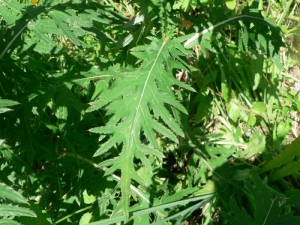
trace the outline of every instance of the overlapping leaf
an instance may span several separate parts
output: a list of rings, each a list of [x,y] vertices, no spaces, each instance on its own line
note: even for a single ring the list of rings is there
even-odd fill
[[[109,11],[99,4],[86,5],[86,3],[73,3],[69,1],[64,4],[57,5],[53,4],[52,7],[46,8],[40,4],[38,7],[26,6],[22,6],[11,1],[5,1],[0,7],[0,13],[5,19],[14,31],[7,39],[11,41],[2,52],[0,58],[4,55],[10,46],[15,40],[15,38],[22,34],[26,27],[27,28],[32,31],[28,36],[25,36],[25,47],[22,51],[32,48],[36,51],[42,53],[57,53],[61,50],[61,46],[58,45],[53,37],[56,35],[64,35],[77,46],[81,46],[82,44],[78,37],[90,34],[99,38],[107,38],[112,40],[112,38],[108,35],[99,30],[95,29],[95,22],[101,24],[108,24],[112,22],[108,15]],[[19,20],[15,11],[19,12],[23,11],[27,11],[27,14],[23,13],[23,18]],[[85,11],[81,9],[85,7]],[[98,8],[98,12],[94,10]]]
[[[278,224],[299,224],[300,220],[300,217],[293,216],[293,213],[285,213],[281,214],[284,208],[288,206],[299,206],[299,194],[297,191],[293,192],[290,196],[285,196],[277,194],[276,196],[273,195],[268,187],[261,181],[256,172],[252,171],[252,177],[254,186],[247,182],[245,183],[245,187],[249,194],[249,199],[254,207],[255,213],[253,219],[244,208],[240,209],[236,201],[232,198],[230,199],[230,203],[232,211],[234,212],[234,216],[223,213],[224,217],[233,225],[242,223],[240,222],[244,220],[244,224],[250,225],[263,224],[267,225]]]
[[[279,154],[277,156],[262,167],[261,172],[264,172],[269,171],[274,169],[275,171],[270,175],[269,179],[272,180],[277,180],[281,178],[297,172],[299,171],[299,160],[295,160],[299,155],[299,151],[300,137],[298,137]]]
[[[106,126],[93,128],[89,131],[108,135],[109,139],[97,150],[94,156],[102,155],[113,147],[118,145],[122,150],[118,157],[103,162],[100,166],[111,166],[105,174],[110,174],[117,170],[121,170],[122,177],[119,184],[121,188],[123,200],[123,207],[125,214],[129,204],[129,195],[131,194],[129,186],[132,179],[142,184],[141,180],[136,174],[133,162],[134,158],[139,159],[148,169],[151,174],[151,167],[146,155],[150,154],[159,157],[163,157],[163,155],[158,149],[158,145],[156,141],[156,132],[177,143],[177,135],[184,136],[178,121],[172,112],[179,111],[183,113],[187,113],[184,107],[175,99],[172,88],[176,87],[180,87],[192,90],[189,86],[177,80],[172,73],[174,69],[178,68],[178,61],[182,61],[181,57],[187,52],[181,45],[179,41],[173,40],[159,40],[151,37],[151,44],[137,47],[132,50],[132,54],[143,61],[140,67],[136,70],[129,73],[125,72],[123,77],[116,77],[112,86],[104,95],[100,95],[98,100],[92,103],[90,107],[87,111],[90,112],[104,107],[108,112],[112,115]],[[147,141],[142,143],[141,139],[142,134],[146,137]]]
[[[15,221],[12,220],[13,217],[17,216],[36,217],[36,214],[31,210],[27,208],[23,207],[15,206],[17,205],[0,204],[0,218],[2,217],[6,219],[0,219],[0,224],[20,224]],[[26,204],[27,202],[25,198],[19,193],[11,188],[2,183],[0,183],[0,198],[2,199],[14,201],[14,202]]]

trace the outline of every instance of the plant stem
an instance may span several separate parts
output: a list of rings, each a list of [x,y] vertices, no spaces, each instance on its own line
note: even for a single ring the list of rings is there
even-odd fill
[[[91,206],[87,206],[89,207],[86,207],[82,209],[76,211],[62,218],[55,222],[54,221],[54,225],[55,225],[63,221],[64,220],[68,219],[68,218],[73,216],[74,215],[82,212],[91,208],[93,207]]]

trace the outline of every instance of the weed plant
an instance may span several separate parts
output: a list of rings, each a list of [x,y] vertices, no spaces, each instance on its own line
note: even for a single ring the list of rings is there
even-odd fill
[[[2,0],[0,6],[1,29],[0,34],[0,167],[0,224],[81,224],[101,225],[116,224],[219,224],[248,225],[300,224],[299,159],[300,140],[299,135],[300,85],[299,62],[299,0],[264,1],[260,0],[131,0],[76,1],[62,0]]]

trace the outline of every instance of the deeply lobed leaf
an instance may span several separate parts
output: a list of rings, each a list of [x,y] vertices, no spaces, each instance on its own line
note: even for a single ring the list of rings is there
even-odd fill
[[[102,155],[113,147],[122,146],[121,153],[116,158],[105,161],[102,165],[111,165],[110,169],[105,173],[110,174],[117,170],[121,171],[122,176],[119,184],[122,192],[122,202],[125,213],[128,209],[130,196],[131,192],[130,187],[131,180],[133,179],[140,183],[143,182],[136,174],[133,161],[135,157],[140,160],[150,173],[152,172],[150,163],[147,158],[147,154],[153,154],[158,157],[163,157],[163,155],[158,149],[155,133],[156,132],[168,138],[174,142],[178,142],[177,135],[184,136],[184,134],[180,127],[178,119],[175,115],[177,111],[187,113],[184,107],[178,102],[174,96],[173,90],[174,86],[178,86],[193,90],[189,86],[178,81],[173,75],[173,70],[178,68],[177,58],[181,60],[185,53],[177,40],[160,40],[155,38],[151,38],[152,42],[148,45],[140,46],[133,49],[132,53],[137,57],[143,61],[140,67],[134,71],[125,74],[121,77],[115,77],[113,81],[115,85],[108,87],[108,91],[91,104],[87,111],[89,112],[97,110],[104,107],[111,116],[106,126],[93,128],[89,131],[109,135],[109,139],[95,152],[94,156]],[[140,139],[143,134],[146,138],[146,143]],[[187,68],[181,65],[180,68]]]

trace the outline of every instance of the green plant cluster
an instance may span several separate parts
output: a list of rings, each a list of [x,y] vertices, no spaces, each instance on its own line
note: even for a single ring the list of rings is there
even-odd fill
[[[298,1],[226,0],[131,0],[76,1],[62,0],[0,0],[0,29],[0,168],[0,224],[89,224],[93,225],[124,224],[241,224],[300,224],[299,159],[300,139],[297,134],[300,104],[297,86],[300,78],[290,74],[291,68],[296,68],[299,59],[297,53],[300,9]]]

